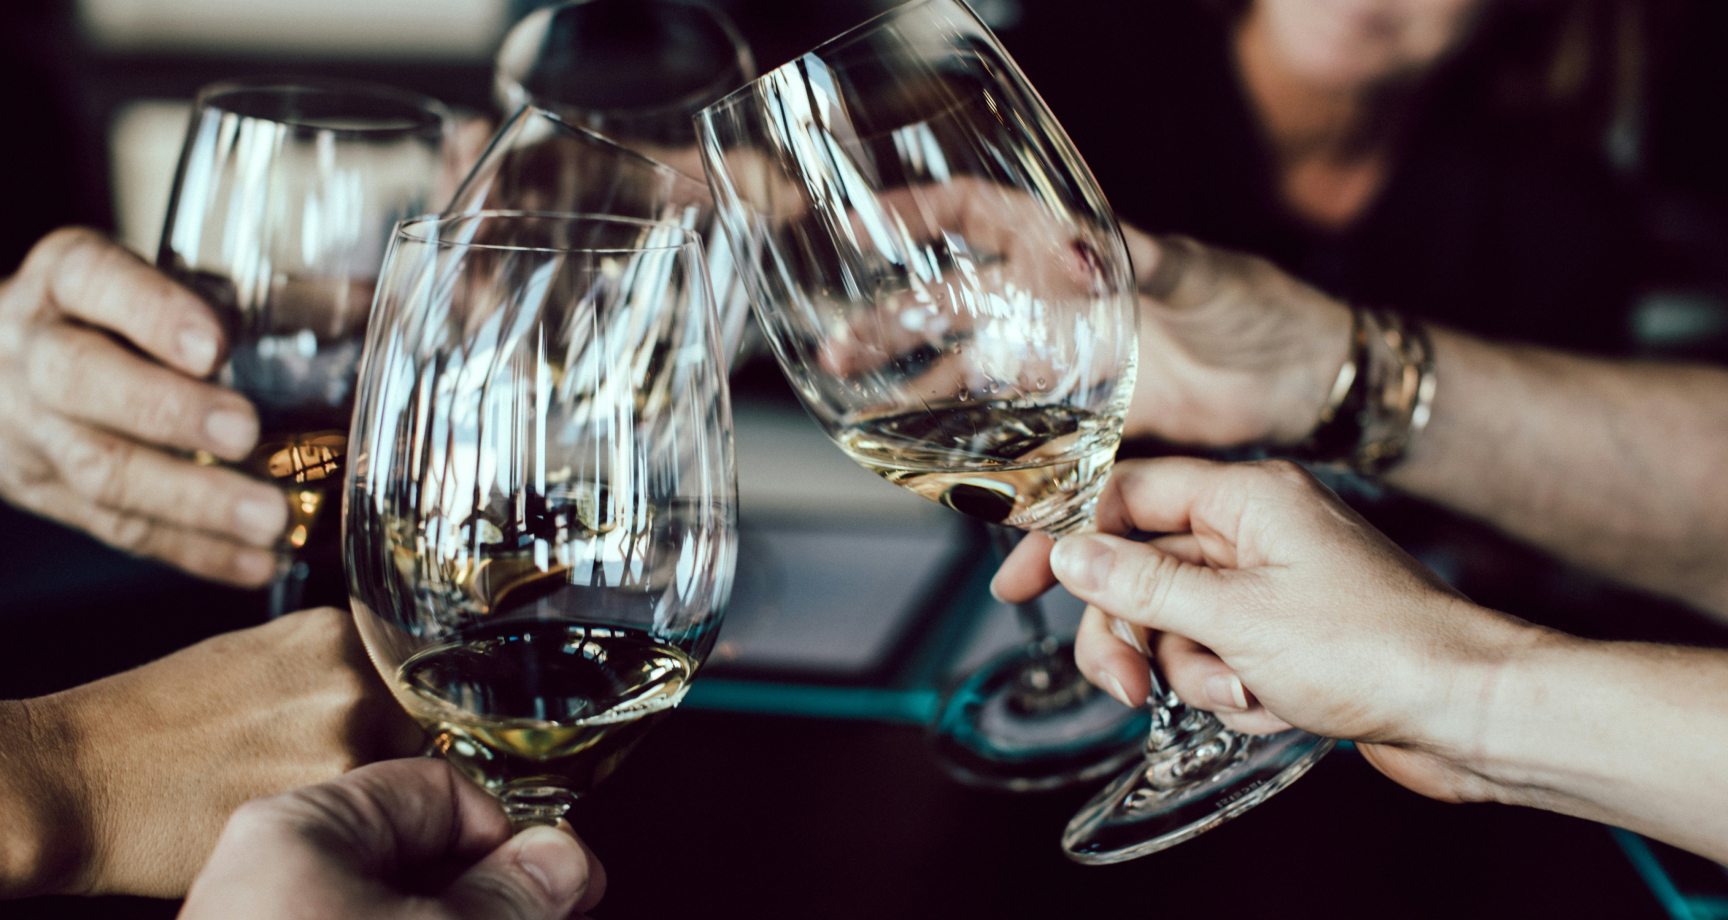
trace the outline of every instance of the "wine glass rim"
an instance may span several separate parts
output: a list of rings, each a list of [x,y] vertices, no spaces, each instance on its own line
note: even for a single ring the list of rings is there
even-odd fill
[[[526,113],[544,118],[581,136],[583,140],[595,142],[604,146],[611,152],[639,162],[651,168],[668,173],[675,179],[690,182],[706,190],[707,186],[705,181],[679,168],[622,144],[603,134],[570,121],[559,112],[539,102],[529,100],[504,123],[509,124]]]
[[[233,112],[244,117],[350,136],[387,136],[417,133],[435,125],[440,131],[447,132],[453,118],[448,106],[433,97],[381,83],[337,78],[284,75],[259,75],[222,79],[203,86],[195,96],[194,109],[213,108]],[[222,104],[221,98],[242,93],[281,94],[308,93],[332,96],[348,96],[392,103],[403,107],[405,121],[375,124],[330,124],[324,120],[286,116],[265,116],[236,111]],[[421,117],[407,117],[410,110]]]
[[[678,250],[694,247],[700,251],[700,237],[692,230],[674,222],[603,214],[547,211],[506,210],[482,210],[457,214],[427,214],[404,219],[397,224],[395,235],[401,238],[442,247],[500,251],[566,253],[635,253]],[[488,243],[446,239],[439,234],[422,234],[415,232],[423,228],[449,226],[464,222],[498,218],[626,225],[675,231],[681,238],[680,242],[651,245],[602,247],[582,246],[543,246]]]
[[[734,80],[733,72],[727,71],[719,74],[700,87],[678,98],[659,105],[636,107],[586,107],[563,104],[528,91],[525,85],[526,74],[510,73],[506,77],[523,92],[524,104],[555,113],[561,108],[615,117],[626,116],[630,119],[649,119],[680,111],[697,112],[721,98],[713,95]],[[732,61],[738,74],[743,74],[745,88],[758,78],[754,55],[747,41],[732,19],[722,11],[706,4],[672,0],[651,0],[651,5],[680,7],[704,16],[725,34],[733,50]],[[564,11],[589,5],[589,0],[570,0],[564,3],[540,8],[510,28],[512,33],[534,16],[543,16],[549,20]],[[502,58],[508,46],[508,39],[501,45],[494,64],[495,75],[506,76]],[[726,95],[741,87],[733,87]]]
[[[700,110],[695,117],[700,118],[732,107],[755,95],[757,88],[779,72],[791,70],[806,58],[839,49],[879,30],[890,21],[917,8],[940,4],[949,4],[957,7],[969,16],[989,35],[988,29],[963,0],[911,0],[873,15],[869,18],[818,44],[809,50],[766,72]]]

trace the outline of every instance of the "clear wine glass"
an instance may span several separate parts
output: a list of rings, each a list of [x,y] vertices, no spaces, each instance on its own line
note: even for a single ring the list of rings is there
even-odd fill
[[[711,195],[705,181],[564,120],[558,113],[529,104],[504,123],[451,199],[445,213],[464,214],[482,210],[518,210],[611,215],[672,222],[697,232],[703,239],[711,286],[718,309],[722,353],[730,360],[739,354],[749,315],[748,298],[735,272],[730,248],[721,240]],[[692,168],[701,168],[692,155]]]
[[[583,0],[547,7],[531,13],[510,29],[496,57],[493,93],[501,111],[512,112],[531,104],[555,113],[563,120],[690,171],[697,171],[691,117],[699,110],[757,76],[749,46],[728,16],[709,5],[671,0]],[[688,162],[676,152],[688,152]]]
[[[987,522],[1062,535],[1089,529],[1099,491],[1111,468],[1137,367],[1136,312],[1132,268],[1112,212],[1068,138],[987,28],[958,0],[914,0],[830,41],[704,110],[696,121],[711,186],[764,333],[805,406],[846,454],[890,481]],[[1297,731],[1262,738],[1239,735],[1160,688],[1152,695],[1152,733],[1143,759],[1082,812],[1063,840],[1069,855],[1083,862],[1115,862],[1174,844],[1247,809],[1301,774],[1332,742]],[[1006,742],[1034,751],[1037,720],[1051,719],[1052,731],[1085,716],[1083,699],[1068,711],[1022,712]],[[1005,770],[1050,762],[1029,756],[999,758]],[[968,729],[980,734],[987,710]],[[1084,745],[1069,739],[1057,753]]]
[[[269,602],[272,617],[311,603],[340,603],[345,593],[335,515],[323,513],[340,486],[358,364],[375,282],[392,228],[399,219],[424,212],[450,188],[443,158],[450,116],[440,102],[383,86],[342,81],[265,78],[218,82],[199,92],[177,171],[158,257],[158,267],[199,293],[226,323],[230,357],[217,378],[253,401],[260,419],[260,443],[238,469],[280,485],[287,493],[291,516]]]
[[[729,403],[698,239],[673,224],[620,218],[513,212],[481,212],[403,222],[381,280],[351,439],[344,511],[344,539],[354,613],[370,656],[404,708],[432,733],[434,749],[500,800],[516,825],[553,822],[614,769],[643,734],[681,700],[714,642],[731,585],[737,546],[735,476]]]

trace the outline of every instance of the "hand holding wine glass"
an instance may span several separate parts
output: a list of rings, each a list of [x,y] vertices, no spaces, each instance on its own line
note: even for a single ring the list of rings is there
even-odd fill
[[[325,508],[339,487],[362,339],[389,230],[398,219],[428,210],[444,177],[449,115],[436,100],[367,83],[263,79],[218,82],[200,91],[184,144],[157,260],[159,268],[203,297],[227,333],[227,360],[217,368],[218,379],[254,403],[259,432],[250,452],[237,460],[225,454],[210,455],[281,489],[290,517],[268,606],[277,616],[309,604],[342,600],[336,517]]]
[[[247,803],[230,818],[210,860],[195,881],[179,916],[183,920],[224,920],[235,917],[269,920],[315,916],[325,920],[384,920],[409,917],[483,920],[564,920],[596,905],[605,890],[604,870],[582,842],[563,829],[536,826],[513,836],[498,803],[441,762],[419,758],[374,764],[314,786]],[[454,867],[462,874],[428,891],[428,882]]]
[[[823,45],[704,110],[697,118],[711,185],[764,333],[806,407],[846,454],[890,481],[982,520],[1062,536],[1087,530],[1123,428],[1137,371],[1135,284],[1125,244],[1108,205],[1065,134],[988,30],[964,5],[950,0],[914,0]],[[1068,855],[1082,862],[1114,862],[1173,845],[1243,812],[1296,779],[1331,743],[1297,730],[1262,739],[1229,732],[1214,718],[1155,688],[1145,757],[1082,810],[1063,839]],[[1040,640],[1040,651],[999,659],[953,694],[934,730],[938,751],[968,773],[1006,774],[1027,789],[1089,774],[1121,750],[1098,750],[1121,737],[1084,708],[1082,691],[1049,708],[1016,688],[1055,651]]]
[[[226,468],[197,465],[187,456],[198,450],[231,462],[250,453],[259,434],[256,412],[241,394],[204,380],[221,362],[227,349],[226,330],[206,304],[120,246],[91,230],[59,229],[38,242],[17,274],[0,286],[0,496],[21,507],[82,530],[119,549],[162,560],[201,577],[252,587],[267,583],[277,567],[270,549],[283,534],[288,516],[280,491]]]

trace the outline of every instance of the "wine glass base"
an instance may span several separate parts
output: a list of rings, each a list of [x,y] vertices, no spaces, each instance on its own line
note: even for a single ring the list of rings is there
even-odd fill
[[[1067,856],[1083,864],[1109,864],[1138,858],[1189,840],[1251,809],[1295,781],[1332,748],[1336,741],[1297,730],[1262,736],[1243,735],[1225,730],[1138,763],[1094,797],[1069,823],[1061,842]],[[1192,769],[1193,780],[1182,778]]]
[[[1130,709],[1092,687],[1072,664],[1072,643],[1063,643],[1044,656],[1020,648],[991,660],[945,699],[928,738],[938,763],[956,780],[967,785],[1018,792],[1043,791],[1102,777],[1143,756],[1138,743],[1146,735],[1149,717],[1145,709]],[[1032,695],[1027,693],[1027,672],[1055,661],[1067,666],[1043,671],[1047,679]]]
[[[500,795],[501,804],[514,832],[534,826],[555,826],[575,803],[577,797],[568,790],[554,786],[518,786],[513,785],[505,788]]]

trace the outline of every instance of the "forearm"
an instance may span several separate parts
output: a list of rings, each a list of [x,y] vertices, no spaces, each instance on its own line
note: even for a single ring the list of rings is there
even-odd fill
[[[1433,333],[1439,382],[1432,418],[1409,458],[1386,477],[1395,487],[1476,517],[1567,560],[1631,584],[1678,598],[1728,618],[1728,466],[1728,372],[1702,367],[1585,359],[1540,349],[1490,344],[1438,328]]]
[[[1489,711],[1466,759],[1471,770],[1489,781],[1498,801],[1547,809],[1631,829],[1720,861],[1728,861],[1728,707],[1728,652],[1630,643],[1595,642],[1554,635],[1498,674],[1483,694]]]
[[[74,890],[82,875],[84,844],[78,812],[74,805],[76,779],[70,756],[69,728],[58,715],[58,708],[51,699],[27,701],[0,701],[0,737],[7,739],[0,747],[0,898],[12,898]]]

